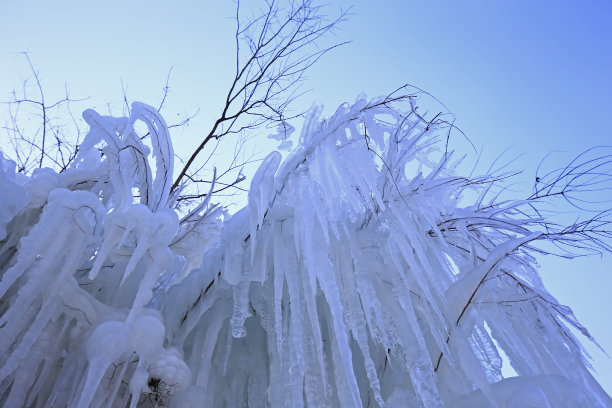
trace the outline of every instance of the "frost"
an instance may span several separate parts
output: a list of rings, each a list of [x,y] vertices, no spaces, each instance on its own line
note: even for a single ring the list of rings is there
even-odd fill
[[[174,157],[167,126],[155,109],[137,102],[127,118],[106,117],[90,110],[83,114],[90,127],[72,167],[59,174],[50,169],[38,169],[29,177],[16,174],[13,163],[0,156],[0,405],[39,407],[269,406],[312,407],[604,407],[612,403],[588,370],[585,353],[567,326],[573,326],[590,339],[569,308],[560,305],[542,286],[529,251],[550,232],[518,211],[527,201],[484,203],[494,182],[487,176],[471,179],[454,174],[452,155],[443,143],[449,130],[417,114],[410,98],[408,111],[393,107],[386,99],[358,100],[352,105],[344,104],[330,117],[322,117],[322,106],[315,106],[307,116],[296,148],[284,160],[278,151],[266,157],[252,179],[246,207],[232,215],[210,201],[215,183],[200,206],[179,217],[170,191]],[[271,137],[287,148],[292,127],[285,123]],[[151,138],[151,149],[143,144],[135,123],[143,122]],[[504,379],[501,357],[506,358],[518,376]],[[474,189],[476,202],[465,198]]]

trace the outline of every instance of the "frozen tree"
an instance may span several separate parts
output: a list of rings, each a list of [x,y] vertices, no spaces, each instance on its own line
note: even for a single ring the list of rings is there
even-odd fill
[[[518,200],[498,200],[495,186],[506,174],[465,177],[454,172],[452,153],[446,149],[447,123],[438,117],[427,121],[417,112],[414,95],[398,93],[379,99],[341,106],[330,118],[321,117],[321,107],[314,107],[303,125],[299,148],[282,163],[278,151],[267,156],[252,180],[247,207],[221,222],[218,208],[210,204],[210,196],[181,220],[172,208],[172,149],[166,124],[154,108],[135,102],[128,118],[103,117],[91,110],[83,114],[90,128],[71,167],[61,174],[46,168],[35,170],[30,177],[15,172],[14,163],[2,157],[0,324],[0,389],[3,406],[428,406],[609,406],[610,399],[589,373],[583,349],[568,327],[572,326],[591,338],[569,310],[545,291],[534,267],[533,254],[547,250],[539,244],[549,242],[571,252],[608,250],[607,211],[566,226],[553,224],[545,215],[546,203],[557,198],[573,201],[580,192],[609,181],[609,155],[594,151],[583,154],[565,168],[539,177],[533,196]],[[150,170],[150,157],[134,127],[135,121],[143,122],[154,143],[155,177]],[[500,351],[504,351],[518,376],[504,379]]]
[[[481,176],[461,173],[460,160],[450,148],[453,126],[443,113],[426,118],[416,106],[422,92],[404,86],[387,96],[371,100],[361,97],[325,118],[321,106],[314,106],[304,120],[297,148],[283,161],[279,152],[270,152],[252,178],[246,207],[230,216],[213,203],[218,176],[188,212],[177,210],[183,181],[195,176],[188,161],[174,178],[174,154],[168,127],[156,108],[135,102],[125,117],[103,116],[91,109],[82,113],[89,129],[69,165],[60,169],[36,168],[28,175],[18,172],[14,161],[0,155],[0,405],[8,407],[237,407],[607,407],[612,401],[589,372],[588,359],[575,333],[593,340],[568,307],[559,304],[545,289],[537,273],[535,255],[548,252],[568,257],[610,250],[609,210],[589,200],[590,191],[607,189],[612,181],[611,153],[604,149],[590,149],[561,169],[539,172],[531,196],[509,199],[503,185],[512,174],[493,170]],[[243,122],[221,121],[208,140],[250,129],[269,119],[285,123],[281,110],[252,114],[248,92],[230,100],[238,100]],[[551,208],[558,201],[578,208],[581,216],[568,224],[560,223]],[[502,372],[503,358],[507,358],[517,375]]]

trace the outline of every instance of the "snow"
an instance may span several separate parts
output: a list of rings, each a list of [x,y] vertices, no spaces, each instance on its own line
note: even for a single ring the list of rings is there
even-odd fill
[[[529,202],[483,203],[491,181],[485,175],[476,183],[453,173],[452,155],[445,151],[446,130],[415,115],[411,101],[408,110],[361,97],[353,104],[342,104],[331,118],[322,116],[322,105],[314,106],[304,121],[299,143],[286,159],[277,151],[266,157],[252,179],[246,207],[231,216],[211,201],[214,184],[202,204],[181,218],[173,207],[176,196],[170,194],[174,155],[167,126],[155,109],[137,102],[127,118],[105,117],[89,109],[83,114],[90,128],[72,167],[59,174],[50,169],[38,169],[30,176],[16,175],[14,164],[0,154],[0,406],[136,407],[141,406],[440,407],[606,407],[612,402],[589,372],[587,355],[568,327],[574,327],[591,341],[588,331],[542,286],[530,252],[533,244],[545,237],[538,224],[516,211]],[[143,122],[151,138],[151,149],[139,138],[137,122]],[[272,138],[285,143],[293,128],[282,125]],[[518,376],[504,378],[502,357],[507,359]],[[466,203],[465,192],[476,189],[475,201]]]

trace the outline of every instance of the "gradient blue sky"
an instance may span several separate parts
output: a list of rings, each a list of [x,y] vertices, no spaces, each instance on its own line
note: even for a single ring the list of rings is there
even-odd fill
[[[552,158],[560,165],[590,146],[612,144],[611,102],[612,88],[612,3],[606,0],[421,1],[341,1],[332,1],[330,12],[353,5],[352,14],[336,34],[339,41],[349,40],[353,43],[333,52],[312,69],[306,86],[314,90],[301,101],[306,108],[314,99],[323,102],[330,113],[343,101],[353,101],[361,91],[373,96],[386,93],[406,82],[422,87],[442,101],[457,117],[456,123],[478,148],[484,147],[482,162],[489,163],[500,153],[511,146],[510,156],[522,155],[513,166],[526,172],[522,180],[532,180],[538,162],[550,151],[561,151]],[[27,51],[39,69],[50,97],[63,91],[65,82],[75,97],[92,97],[83,105],[104,110],[107,102],[120,105],[122,80],[130,98],[157,105],[169,68],[174,66],[168,111],[170,115],[202,109],[192,126],[176,135],[177,150],[191,146],[218,112],[220,99],[230,80],[233,52],[232,1],[42,1],[25,0],[0,2],[0,100],[8,100],[8,92],[28,74],[23,59],[14,52]],[[609,267],[612,256],[568,261],[547,257],[539,259],[547,287],[562,303],[569,304],[602,346],[612,353],[612,273]],[[587,343],[602,385],[612,394],[612,361]],[[529,191],[528,181],[516,190]]]

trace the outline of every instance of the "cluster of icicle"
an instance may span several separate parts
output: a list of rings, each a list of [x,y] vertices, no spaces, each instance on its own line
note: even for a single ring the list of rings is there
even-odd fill
[[[45,168],[36,170],[31,177],[15,174],[14,164],[0,156],[0,407],[135,407],[147,400],[164,401],[176,390],[186,390],[193,381],[181,350],[167,343],[166,325],[160,313],[149,306],[161,278],[181,275],[186,267],[196,261],[200,265],[203,253],[219,236],[218,210],[206,208],[208,200],[180,221],[172,209],[173,199],[169,194],[172,179],[173,153],[166,124],[154,108],[135,102],[130,118],[103,117],[90,109],[82,114],[90,128],[72,167],[61,173]],[[134,129],[135,121],[144,122],[149,133],[152,148],[148,147]],[[156,161],[150,163],[150,151]]]
[[[83,114],[91,128],[72,167],[61,174],[42,168],[29,177],[15,173],[13,162],[0,158],[0,405],[8,407],[348,407],[601,407],[612,403],[588,371],[583,350],[565,323],[576,324],[569,309],[561,307],[545,290],[523,245],[540,237],[531,221],[516,217],[513,204],[476,203],[459,205],[467,189],[487,189],[487,177],[478,182],[453,175],[436,127],[412,111],[401,112],[380,101],[359,100],[353,105],[342,105],[330,119],[321,116],[321,107],[314,107],[304,124],[298,148],[282,163],[278,151],[267,156],[252,180],[247,207],[221,222],[222,211],[207,199],[181,219],[173,209],[177,195],[171,193],[173,153],[166,125],[154,109],[136,102],[129,118],[103,117],[90,110]],[[145,122],[153,149],[146,146],[133,126],[136,121]],[[502,348],[518,376],[506,379],[502,374]]]

